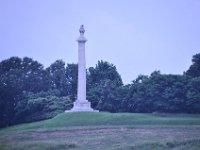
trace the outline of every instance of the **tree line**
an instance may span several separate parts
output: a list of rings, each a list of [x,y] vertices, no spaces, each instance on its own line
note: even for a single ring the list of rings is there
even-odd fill
[[[195,54],[192,59],[192,65],[181,75],[163,74],[159,71],[152,72],[149,76],[145,75],[140,75],[134,80],[130,84],[124,85],[120,75],[114,65],[105,61],[98,61],[95,67],[88,68],[87,73],[87,98],[91,103],[93,108],[102,111],[115,112],[160,113],[200,113],[200,54]],[[77,88],[78,66],[77,64],[65,64],[65,62],[61,60],[57,60],[45,69],[42,64],[28,57],[21,58],[17,57],[12,57],[0,62],[0,127],[3,127],[15,124],[34,121],[51,118],[59,113],[63,112],[67,109],[71,109],[77,96]]]

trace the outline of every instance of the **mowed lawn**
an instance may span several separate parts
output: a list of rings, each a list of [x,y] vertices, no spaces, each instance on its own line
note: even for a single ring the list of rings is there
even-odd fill
[[[172,150],[200,150],[200,115],[178,114],[154,114],[120,113],[104,113],[80,112],[78,113],[63,113],[53,118],[48,120],[25,124],[18,125],[0,130],[0,150],[72,150]]]

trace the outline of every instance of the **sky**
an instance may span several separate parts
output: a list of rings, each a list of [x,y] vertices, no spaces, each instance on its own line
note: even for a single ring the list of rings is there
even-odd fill
[[[86,44],[86,59],[87,67],[93,67],[97,64],[98,60],[102,60],[107,61],[115,65],[125,84],[131,83],[139,74],[150,75],[154,70],[159,70],[164,74],[181,74],[188,69],[191,64],[192,56],[200,52],[200,0],[0,0],[0,61],[7,59],[13,56],[23,57],[27,56],[32,58],[43,64],[45,68],[60,58],[66,63],[77,63],[78,59],[78,45],[76,41],[79,35],[79,28],[82,23],[85,28],[85,36],[88,40]]]

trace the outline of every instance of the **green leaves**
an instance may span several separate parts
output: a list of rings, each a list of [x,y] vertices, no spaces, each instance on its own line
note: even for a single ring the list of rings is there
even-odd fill
[[[188,112],[193,113],[200,113],[200,77],[195,77],[197,78],[192,78],[189,82],[187,86],[187,99],[186,104]]]
[[[66,69],[66,76],[68,85],[67,92],[68,90],[68,94],[73,101],[75,101],[75,100],[77,96],[77,91],[78,75],[78,64],[67,64]]]
[[[63,112],[67,109],[70,109],[72,106],[72,101],[66,96],[58,97],[55,90],[55,92],[51,91],[36,93],[37,94],[31,93],[27,93],[23,94],[23,96],[19,98],[19,100],[15,108],[16,113],[15,118],[15,122],[19,123],[22,122],[29,122],[34,121],[51,118],[58,114],[59,113]]]
[[[186,72],[186,75],[193,77],[200,77],[200,53],[195,55],[194,55],[192,59],[192,64]]]
[[[87,99],[91,101],[92,105],[92,107],[101,111],[106,111],[115,112],[119,111],[120,103],[121,103],[119,100],[119,93],[118,88],[119,88],[123,85],[121,77],[117,71],[116,67],[114,65],[107,62],[102,61],[98,61],[98,63],[95,68],[91,67],[89,69],[87,79],[87,84],[88,90],[87,95]]]

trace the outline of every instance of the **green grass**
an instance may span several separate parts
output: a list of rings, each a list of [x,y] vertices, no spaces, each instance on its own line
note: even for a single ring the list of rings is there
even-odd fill
[[[123,113],[104,113],[78,112],[76,113],[62,113],[51,119],[32,123],[18,125],[6,128],[0,130],[0,150],[27,150],[25,149],[34,150],[86,150],[147,150],[151,149],[160,150],[200,150],[200,115],[188,114],[157,114]]]
[[[86,127],[95,126],[129,126],[133,127],[139,125],[143,125],[147,126],[152,125],[184,125],[200,125],[200,115],[188,114],[155,114],[133,113],[107,113],[81,112],[77,112],[75,113],[62,113],[51,119],[32,123],[18,125],[4,129],[2,130],[14,130],[35,129],[39,129],[37,128],[44,129],[58,128],[75,127],[82,126]]]

